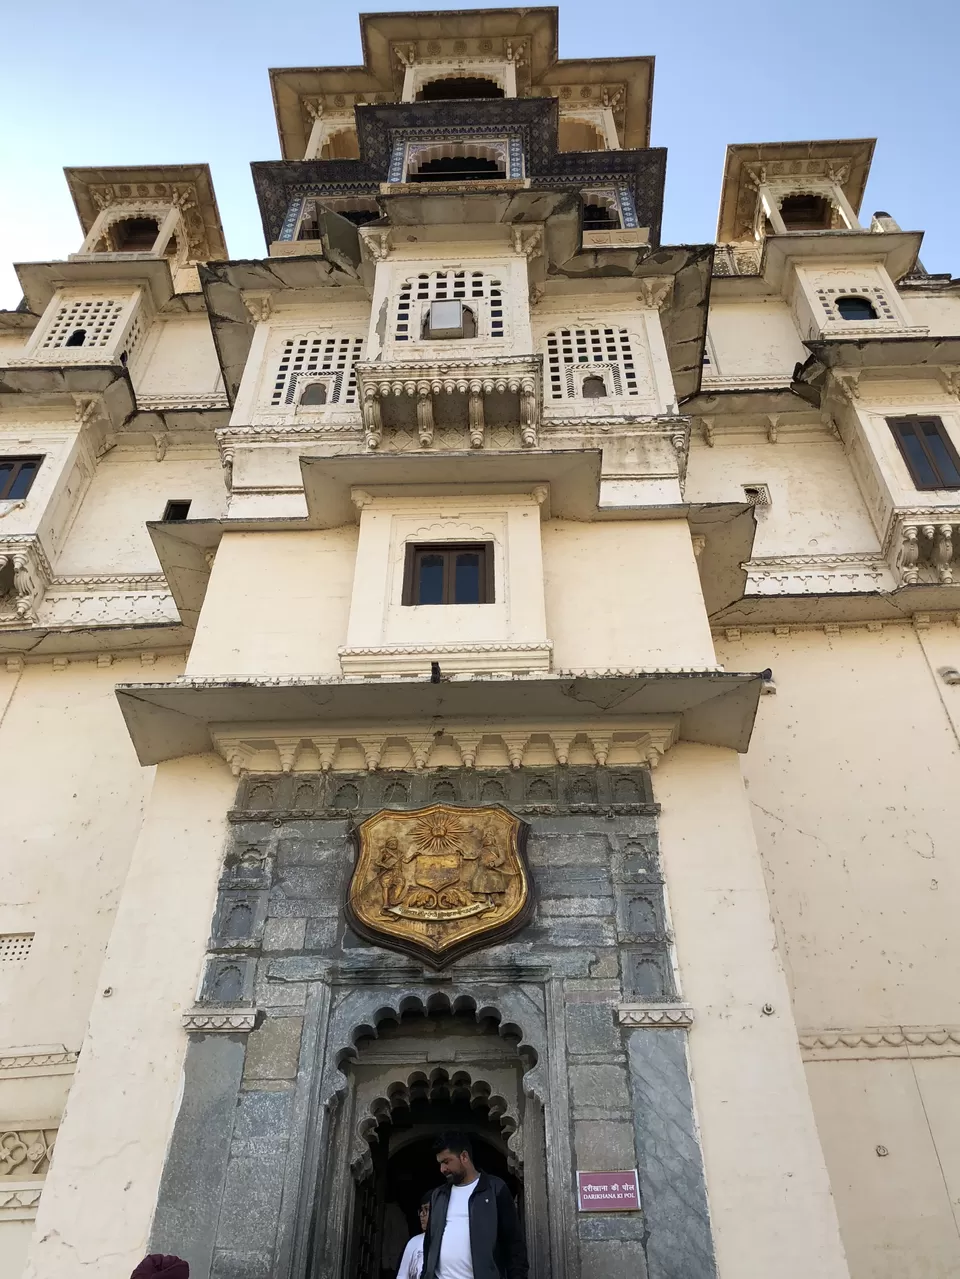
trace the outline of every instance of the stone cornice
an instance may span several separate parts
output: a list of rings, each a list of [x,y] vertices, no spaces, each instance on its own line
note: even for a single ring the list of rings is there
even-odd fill
[[[531,750],[549,754],[550,763],[567,764],[573,756],[603,767],[613,755],[622,767],[655,766],[678,738],[679,716],[662,716],[612,723],[578,720],[552,722],[517,719],[498,723],[491,720],[450,722],[439,732],[433,724],[373,723],[358,730],[356,725],[301,724],[282,732],[253,725],[238,725],[228,731],[213,726],[210,739],[236,776],[246,772],[355,771],[358,766],[372,772],[382,767],[388,751],[394,768],[417,770],[441,767],[522,767]],[[495,762],[477,764],[481,754]]]

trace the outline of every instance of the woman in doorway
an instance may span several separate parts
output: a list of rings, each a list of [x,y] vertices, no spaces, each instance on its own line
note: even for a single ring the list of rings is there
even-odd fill
[[[423,1263],[425,1234],[429,1218],[429,1202],[431,1192],[427,1191],[422,1196],[418,1212],[421,1233],[410,1238],[405,1248],[397,1275],[397,1279],[420,1279]]]

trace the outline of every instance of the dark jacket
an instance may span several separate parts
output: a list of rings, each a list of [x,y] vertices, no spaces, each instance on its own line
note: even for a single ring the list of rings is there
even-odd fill
[[[528,1263],[524,1234],[510,1193],[504,1182],[497,1177],[481,1172],[468,1206],[469,1228],[474,1279],[528,1279]],[[432,1192],[429,1221],[424,1244],[424,1264],[421,1279],[435,1279],[439,1263],[441,1241],[444,1231],[450,1195],[450,1186],[445,1185]]]

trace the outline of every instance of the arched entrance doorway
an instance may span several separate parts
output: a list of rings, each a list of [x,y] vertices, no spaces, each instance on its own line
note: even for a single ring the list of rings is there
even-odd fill
[[[491,1016],[478,1019],[474,1010],[418,1009],[378,1026],[376,1036],[361,1037],[348,1072],[356,1092],[357,1133],[364,1139],[364,1151],[351,1167],[355,1183],[352,1219],[347,1232],[344,1279],[393,1279],[406,1240],[419,1230],[416,1212],[422,1193],[441,1184],[432,1144],[440,1133],[453,1129],[468,1133],[474,1141],[477,1165],[507,1182],[523,1219],[526,1213],[525,1179],[520,1137],[526,1109],[521,1080],[524,1070],[536,1062],[524,1059],[519,1050],[520,1036]]]

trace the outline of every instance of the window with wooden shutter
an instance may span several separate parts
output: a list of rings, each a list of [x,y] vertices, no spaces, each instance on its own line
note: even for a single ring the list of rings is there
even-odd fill
[[[491,543],[465,544],[440,544],[434,545],[407,544],[403,600],[404,605],[481,604],[494,602],[493,564],[493,548]]]
[[[939,417],[902,417],[886,419],[917,490],[960,489],[960,458]]]

